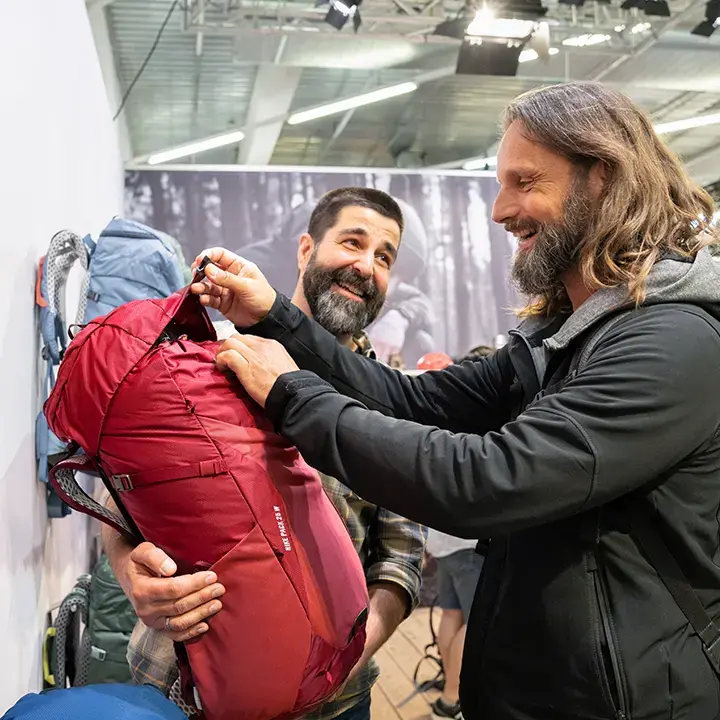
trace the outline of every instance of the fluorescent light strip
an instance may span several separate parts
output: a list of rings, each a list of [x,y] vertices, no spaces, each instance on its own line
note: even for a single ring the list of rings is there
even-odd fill
[[[291,115],[288,124],[297,124],[416,91],[418,86],[412,82],[408,82],[388,87]],[[207,139],[187,144],[151,155],[147,161],[148,165],[156,165],[239,142],[245,137],[243,131],[234,131]],[[720,113],[655,124],[654,129],[659,134],[666,134],[720,123]],[[472,159],[463,165],[463,169],[470,171],[497,166],[497,156]],[[550,54],[554,54],[558,51],[551,47]],[[528,60],[536,58],[527,57]]]
[[[665,134],[720,123],[720,113],[713,114],[688,118],[682,120],[672,121],[655,125],[654,126],[655,131],[659,134]]]
[[[603,34],[585,34],[575,37],[566,38],[562,42],[563,45],[574,47],[585,47],[600,44],[609,40],[611,36]]]
[[[484,167],[495,167],[497,163],[497,159],[496,155],[491,157],[475,159],[467,162],[463,165],[463,169],[468,171],[475,170],[481,170],[486,168]]]
[[[694,117],[681,120],[658,124],[653,126],[656,133],[661,135],[715,124],[720,124],[720,113]],[[463,165],[463,169],[469,171],[483,169],[486,167],[495,167],[497,163],[497,156],[473,159],[467,162]]]
[[[227,133],[187,144],[151,155],[146,162],[150,165],[154,165],[189,156],[209,150],[237,143],[241,141],[245,136],[242,131],[235,131]]]
[[[291,115],[287,121],[289,125],[294,125],[320,118],[395,97],[415,91],[418,86],[413,82],[407,82],[401,84],[387,87],[350,98],[320,106],[306,111],[302,111]]]

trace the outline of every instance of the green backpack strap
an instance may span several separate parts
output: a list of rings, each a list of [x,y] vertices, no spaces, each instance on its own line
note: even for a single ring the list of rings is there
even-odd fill
[[[115,576],[106,555],[102,555],[97,562],[92,573],[87,631],[89,648],[88,674],[88,684],[109,683],[128,683],[133,681],[127,659],[127,648],[137,617],[132,606]]]

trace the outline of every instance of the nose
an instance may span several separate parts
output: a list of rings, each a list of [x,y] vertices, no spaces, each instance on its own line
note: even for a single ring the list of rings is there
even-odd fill
[[[353,268],[357,274],[363,277],[373,277],[375,266],[375,260],[374,251],[363,252],[360,256],[358,256],[353,264]]]
[[[506,188],[501,188],[494,202],[492,210],[492,217],[493,221],[499,224],[503,224],[517,217],[519,213],[519,209],[518,204],[512,193]]]

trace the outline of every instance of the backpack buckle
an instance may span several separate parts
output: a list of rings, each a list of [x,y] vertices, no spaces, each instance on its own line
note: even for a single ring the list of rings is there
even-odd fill
[[[114,489],[120,492],[124,492],[133,490],[133,484],[131,478],[129,474],[120,474],[116,475],[112,475],[111,478]]]

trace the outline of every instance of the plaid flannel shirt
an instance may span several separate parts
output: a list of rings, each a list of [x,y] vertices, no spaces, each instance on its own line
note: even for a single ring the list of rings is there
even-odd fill
[[[426,532],[424,527],[361,499],[336,479],[320,474],[327,494],[343,518],[365,570],[368,586],[381,581],[398,584],[408,595],[408,615],[418,602]],[[129,643],[127,657],[135,682],[153,684],[170,696],[188,715],[190,711],[181,701],[178,689],[178,671],[172,642],[163,632],[147,627],[139,620]],[[371,659],[354,680],[347,685],[341,696],[308,716],[312,720],[331,720],[352,707],[371,689],[379,674],[377,664]],[[354,338],[357,352],[374,359],[375,355],[367,335],[362,333]]]

